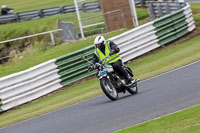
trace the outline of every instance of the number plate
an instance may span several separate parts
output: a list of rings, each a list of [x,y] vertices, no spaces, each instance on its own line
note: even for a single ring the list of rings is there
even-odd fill
[[[105,69],[101,71],[100,70],[100,75],[103,76],[105,76],[107,73]]]

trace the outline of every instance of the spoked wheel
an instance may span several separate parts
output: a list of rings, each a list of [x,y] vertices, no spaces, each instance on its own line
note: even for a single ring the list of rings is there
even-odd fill
[[[138,80],[137,79],[132,87],[127,89],[128,92],[133,95],[134,94],[138,93],[138,88],[137,84]]]
[[[117,100],[118,98],[118,93],[116,89],[112,84],[108,78],[102,78],[100,81],[100,85],[103,91],[108,98],[112,100]]]

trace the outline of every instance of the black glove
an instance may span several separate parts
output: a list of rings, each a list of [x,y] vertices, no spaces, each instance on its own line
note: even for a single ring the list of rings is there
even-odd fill
[[[101,64],[97,63],[95,63],[95,68],[94,66],[95,69],[101,66]]]
[[[115,52],[114,50],[113,50],[111,50],[109,54],[110,56],[116,53]]]
[[[94,69],[95,65],[94,67],[94,64],[89,64],[88,66],[88,70]]]

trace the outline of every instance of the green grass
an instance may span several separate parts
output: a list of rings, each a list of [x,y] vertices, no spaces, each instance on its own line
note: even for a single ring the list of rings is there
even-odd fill
[[[191,8],[193,12],[193,14],[200,13],[200,3],[190,3]]]
[[[174,114],[163,117],[159,119],[147,122],[144,123],[136,126],[125,129],[121,131],[115,132],[118,133],[199,133],[200,131],[200,106],[196,106],[189,109],[183,110],[185,111],[178,112]]]
[[[138,20],[141,20],[146,18],[150,16],[149,15],[148,12],[146,8],[136,8],[136,12],[137,14]]]
[[[199,32],[200,30],[200,13],[196,14],[193,15],[193,16],[196,23],[197,29]]]
[[[98,79],[94,78],[83,82],[75,86],[70,87],[66,87],[65,89],[60,91],[55,94],[51,94],[48,96],[32,102],[28,104],[22,106],[22,107],[15,110],[11,110],[0,115],[0,127],[2,127],[36,116],[40,115],[47,112],[55,110],[59,108],[64,107],[83,100],[102,94],[99,84]],[[167,71],[171,70],[175,68],[192,62],[200,59],[200,52],[199,54],[200,48],[199,42],[200,40],[200,36],[197,36],[188,41],[185,42],[178,45],[173,45],[159,51],[158,51],[151,55],[143,57],[133,61],[133,63],[127,64],[135,71],[135,77],[141,79],[145,79]]]
[[[60,18],[65,16],[67,15],[60,15],[58,16],[54,16],[42,19],[35,20],[22,22],[18,23],[13,23],[5,25],[0,25],[0,41],[2,41],[15,38],[20,37],[37,33],[46,32],[44,31],[54,30],[58,28],[57,25],[56,21]]]

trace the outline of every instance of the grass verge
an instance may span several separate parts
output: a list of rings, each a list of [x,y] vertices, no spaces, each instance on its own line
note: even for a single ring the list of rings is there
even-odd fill
[[[178,112],[174,114],[166,116],[156,120],[154,120],[132,127],[116,132],[117,133],[199,133],[200,131],[200,105],[185,110],[184,111]]]
[[[33,103],[23,105],[23,106],[15,110],[11,110],[0,115],[0,128],[20,121],[40,115],[69,105],[73,104],[86,99],[102,94],[99,84],[98,80],[95,78],[88,80],[76,85],[76,86],[67,87],[64,89],[57,92],[56,94],[47,96],[38,100],[31,102]],[[178,45],[171,45],[164,49],[157,51],[150,55],[134,60],[133,63],[128,64],[135,72],[136,77],[141,79],[145,79],[156,75],[171,70],[175,68],[195,61],[200,59],[200,52],[199,54],[200,48],[199,42],[200,40],[200,36],[197,36],[187,41]]]
[[[193,12],[193,14],[200,13],[200,3],[190,3],[191,8]]]

